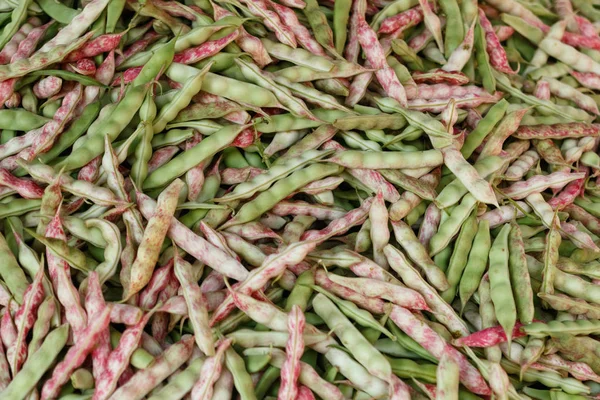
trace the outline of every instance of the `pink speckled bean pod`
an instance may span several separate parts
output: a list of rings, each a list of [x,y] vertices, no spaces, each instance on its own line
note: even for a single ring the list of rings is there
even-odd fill
[[[262,68],[267,65],[273,62],[260,39],[248,33],[244,27],[240,26],[237,30],[239,34],[235,40],[236,44],[240,46],[245,52],[249,54],[257,65]],[[218,5],[213,3],[214,19],[219,20],[228,16],[233,16],[234,14]]]
[[[184,316],[188,316],[187,305],[183,296],[175,296],[168,299],[157,311],[164,312]],[[207,310],[210,312],[214,311],[222,302],[226,298],[226,293],[222,291],[203,293],[203,300],[207,306]]]
[[[439,208],[432,202],[428,207],[423,217],[423,221],[419,229],[418,236],[419,242],[426,248],[428,248],[430,239],[437,231],[437,229],[441,220],[441,212]]]
[[[97,273],[94,271],[88,275],[87,290],[85,298],[85,303],[86,311],[90,320],[95,320],[105,310],[107,306],[103,298],[101,286]],[[107,366],[108,357],[111,350],[110,343],[110,332],[108,326],[98,333],[97,340],[97,344],[92,351],[92,357],[93,373],[94,379],[99,380],[103,373],[105,373]]]
[[[314,195],[322,193],[328,191],[336,189],[343,182],[343,178],[339,177],[328,177],[311,183],[299,190],[303,193]]]
[[[578,123],[563,123],[565,124],[544,125],[522,126],[517,129],[513,136],[520,139],[564,139],[569,138],[596,137],[600,135],[600,125],[596,124]]]
[[[427,29],[432,35],[436,43],[439,50],[443,52],[444,51],[444,47],[441,28],[442,28],[442,22],[441,20],[433,9],[431,4],[426,0],[419,0],[419,4],[423,12],[424,16],[424,23]],[[435,3],[433,5],[435,8]]]
[[[191,265],[176,254],[175,256],[174,271],[175,275],[179,281],[188,309],[188,313],[194,332],[196,343],[203,353],[209,356],[215,355],[215,346],[209,324],[208,310],[193,270]]]
[[[73,90],[67,94],[63,100],[62,104],[56,112],[52,120],[47,123],[43,126],[40,134],[35,136],[31,145],[14,156],[3,159],[0,163],[0,168],[5,168],[12,171],[18,167],[17,161],[20,159],[27,161],[33,160],[38,154],[43,153],[49,150],[58,136],[64,129],[66,124],[73,118],[76,107],[82,95],[82,86],[78,83]]]
[[[314,54],[328,57],[324,49],[315,39],[309,30],[304,25],[300,23],[296,15],[293,10],[281,4],[268,0],[267,1],[269,5],[277,14],[283,23],[290,29],[294,36],[296,41],[303,47]]]
[[[169,237],[174,241],[176,245],[205,264],[231,278],[240,281],[246,280],[248,272],[240,263],[192,232],[176,219],[172,218],[168,233]],[[142,193],[138,192],[136,197],[139,209],[144,217],[148,218],[155,213],[156,205],[155,201]]]
[[[249,295],[263,288],[266,283],[271,279],[281,275],[288,265],[294,265],[300,263],[308,253],[316,247],[317,243],[311,240],[291,244],[280,252],[269,256],[267,258],[260,267],[253,270],[247,275],[249,276],[234,289],[238,292],[247,295]],[[223,302],[212,315],[210,324],[212,326],[223,319],[234,309],[235,305],[230,293]]]
[[[460,72],[471,58],[472,53],[473,49],[474,40],[474,36],[475,20],[467,31],[462,42],[459,47],[454,50],[448,59],[446,64],[442,68],[443,70],[448,71],[453,71]]]
[[[88,324],[88,319],[86,313],[80,303],[79,295],[71,280],[70,267],[67,262],[61,259],[52,253],[50,249],[47,249],[46,256],[50,278],[59,301],[65,309],[65,316],[72,329],[75,340],[79,339]],[[48,225],[46,229],[45,236],[50,238],[66,240],[66,236],[62,226],[61,217],[57,214]]]
[[[297,43],[295,35],[291,28],[291,26],[283,23],[277,13],[272,11],[269,6],[273,4],[263,0],[241,0],[248,8],[251,13],[262,20],[265,26],[272,31],[280,42],[294,48],[297,46]],[[285,8],[282,6],[278,8]]]
[[[151,158],[148,162],[148,174],[154,171],[169,162],[179,151],[179,146],[165,146],[153,152]]]
[[[419,7],[414,7],[408,10],[391,17],[389,17],[383,20],[378,31],[379,34],[389,34],[394,32],[400,29],[407,29],[418,24],[423,21],[423,10]]]
[[[332,281],[325,271],[320,269],[315,272],[315,283],[335,295],[352,302],[368,311],[372,313],[379,314],[385,313],[386,308],[386,304],[382,299],[369,297],[347,287]]]
[[[39,186],[33,181],[16,177],[6,170],[0,168],[0,185],[2,185],[11,188],[17,192],[22,197],[27,199],[31,199],[42,198],[44,193],[44,189]]]
[[[96,66],[93,60],[89,58],[84,58],[72,63],[66,64],[64,65],[66,70],[85,76],[91,76],[95,75],[96,71]]]
[[[211,271],[203,280],[200,286],[202,293],[209,293],[218,291],[224,289],[226,286],[223,275],[216,271]],[[229,253],[229,251],[226,252]]]
[[[0,52],[0,64],[8,64],[16,52],[19,46],[28,36],[35,28],[39,27],[42,23],[40,19],[36,17],[32,17],[19,28],[19,29],[2,49]]]
[[[516,72],[512,70],[508,62],[507,56],[505,51],[501,44],[491,23],[486,16],[484,12],[480,8],[479,15],[479,21],[485,33],[486,43],[486,50],[489,56],[490,63],[492,67],[501,72],[508,74],[515,74]]]
[[[157,310],[157,312],[163,312],[171,314],[175,314],[183,316],[187,316],[188,312],[187,309],[187,305],[183,296],[176,296],[169,299],[161,306]]]
[[[2,345],[2,341],[0,341],[0,390],[4,390],[8,386],[11,381],[10,367],[6,359],[4,350],[4,346]],[[6,309],[5,312],[9,312]]]
[[[9,310],[5,309],[1,319],[0,328],[0,337],[5,347],[8,348],[13,345],[16,340],[18,333],[17,329],[15,325],[11,314]]]
[[[446,84],[440,83],[442,84],[425,85],[427,84],[417,84],[417,90],[419,95],[419,99],[427,100],[430,99],[448,99],[469,95],[477,95],[481,96],[486,95],[490,95],[482,88],[474,85],[460,86],[450,84]]]
[[[44,289],[42,283],[44,275],[43,269],[41,267],[33,282],[28,287],[23,296],[23,302],[14,315],[14,323],[17,330],[17,336],[9,348],[7,348],[6,356],[12,372],[13,376],[19,371],[27,356],[27,343],[26,339],[29,332],[35,323],[37,310],[44,298]]]
[[[411,398],[411,388],[405,383],[396,376],[392,374],[391,379],[389,386],[389,396],[390,400],[400,400],[407,399]]]
[[[188,360],[192,353],[194,341],[193,337],[189,335],[184,335],[179,342],[172,345],[161,354],[152,365],[145,369],[139,370],[124,384],[119,387],[112,395],[109,399],[113,400],[126,399],[137,400],[141,399],[161,382],[178,369],[182,364]]]
[[[600,90],[600,75],[596,74],[592,72],[586,72],[570,71],[570,74],[575,78],[576,78],[579,83],[588,88],[596,90]]]
[[[581,249],[585,249],[597,252],[599,253],[600,249],[595,243],[591,236],[585,232],[578,230],[574,224],[567,222],[561,222],[560,226],[562,231],[561,234],[564,238],[568,237],[572,241],[575,246]]]
[[[98,156],[92,160],[87,164],[79,170],[77,177],[78,180],[86,181],[91,183],[95,182],[98,178],[100,173],[100,168],[102,160],[102,156]]]
[[[93,399],[96,400],[105,399],[109,397],[117,387],[118,380],[125,371],[129,365],[129,359],[138,346],[145,326],[154,312],[147,312],[140,320],[137,324],[126,329],[123,333],[116,348],[110,352],[106,361],[106,367],[96,379],[95,388]]]
[[[154,270],[152,277],[146,286],[140,293],[138,300],[138,305],[143,309],[148,309],[155,306],[156,302],[157,302],[159,293],[166,287],[169,281],[169,277],[172,272],[172,268],[174,264],[174,259],[170,258],[166,264]]]
[[[422,199],[418,196],[408,191],[404,191],[401,195],[399,200],[391,205],[389,209],[390,215],[390,219],[393,221],[397,221],[403,219],[408,213],[422,202]],[[440,170],[436,168],[436,170],[419,178],[424,184],[429,184],[436,187],[440,178]]]
[[[263,224],[257,221],[233,226],[227,228],[226,231],[240,236],[245,239],[250,241],[254,241],[262,239],[273,239],[281,242],[281,237],[274,231]]]
[[[315,400],[315,397],[311,390],[307,387],[303,385],[299,385],[298,390],[297,400]]]
[[[261,134],[257,132],[254,128],[250,127],[243,130],[238,135],[231,144],[232,147],[245,148],[249,147],[255,143],[257,138],[259,138]]]
[[[31,30],[28,34],[25,39],[20,42],[16,50],[5,63],[11,62],[12,63],[29,57],[34,53],[37,45],[48,28],[50,27],[51,23],[48,23]],[[11,96],[14,90],[14,88],[18,79],[14,78],[15,79],[8,79],[0,82],[0,103],[4,104]],[[5,46],[5,50],[9,46],[10,43]]]
[[[288,316],[288,327],[289,337],[286,346],[286,358],[281,369],[281,386],[278,395],[278,400],[293,400],[297,398],[299,390],[297,382],[300,374],[300,359],[304,351],[304,342],[303,335],[305,324],[305,318],[303,313],[298,305],[294,305],[291,310]]]
[[[562,188],[570,182],[582,179],[584,179],[586,175],[585,173],[572,173],[559,171],[548,175],[536,175],[525,181],[517,182],[507,188],[502,190],[504,196],[517,200],[523,199],[533,193],[540,193],[549,188]]]
[[[236,307],[246,314],[249,318],[258,323],[263,324],[271,329],[278,331],[286,331],[288,323],[288,314],[280,310],[269,302],[257,300],[250,296],[239,293],[234,290],[230,290],[231,297]]]
[[[549,83],[550,92],[557,97],[572,101],[574,103],[581,109],[593,114],[598,115],[600,112],[595,102],[591,97],[564,83],[553,78],[547,77],[542,78]]]
[[[304,1],[302,0],[280,0],[280,2],[281,4],[286,6],[287,7],[302,9],[306,7],[306,5]]]
[[[319,396],[324,399],[339,400],[344,398],[340,390],[334,385],[324,380],[313,367],[306,363],[300,362],[299,369],[300,367],[299,382],[309,388]],[[270,354],[272,357],[271,364],[281,369],[285,361],[286,355],[281,349],[257,348],[255,349],[248,349],[245,353],[247,354],[251,352],[258,354]]]
[[[572,205],[576,198],[580,196],[584,190],[585,179],[585,178],[578,179],[570,183],[555,197],[549,200],[548,203],[553,209],[561,210],[570,205]]]
[[[342,218],[346,212],[345,210],[334,208],[327,206],[321,206],[317,204],[313,204],[302,201],[282,201],[269,211],[275,215],[284,216],[292,215],[311,216],[320,220],[332,220]]]
[[[556,0],[554,4],[554,8],[556,12],[561,19],[566,19],[572,16],[574,11],[572,5],[571,0]]]
[[[359,180],[376,193],[380,191],[382,192],[385,200],[389,202],[394,203],[400,199],[400,195],[394,185],[387,181],[378,171],[358,168],[352,168],[347,170],[347,172]],[[337,142],[333,140],[329,140],[322,145],[321,149],[334,149],[337,151],[342,151],[346,149]]]
[[[550,100],[551,96],[550,88],[550,84],[547,81],[541,80],[537,82],[536,83],[533,95],[537,98],[541,100]]]
[[[118,66],[126,60],[136,54],[143,51],[151,44],[159,39],[161,35],[152,30],[144,34],[142,38],[133,43],[120,55],[116,59],[116,65]]]
[[[414,310],[425,310],[429,311],[430,309],[422,295],[415,291],[392,283],[366,278],[348,278],[332,274],[328,277],[332,282],[346,287],[368,297],[384,299],[400,306]]]
[[[11,312],[16,312],[19,306],[17,303],[12,300],[12,295],[11,295],[6,287],[2,285],[0,285],[0,306],[5,307],[10,306],[10,307]],[[15,238],[17,242],[18,243],[23,240],[19,239],[21,238],[15,237]]]
[[[593,36],[587,36],[570,32],[565,32],[561,41],[566,44],[574,47],[578,47],[591,49],[596,50],[600,50],[600,38],[597,37],[597,35]],[[544,31],[548,31],[547,26],[544,25]]]
[[[182,4],[177,2],[158,0],[152,0],[152,4],[158,8],[164,11],[170,15],[174,17],[180,17],[185,18],[191,21],[196,21],[196,16],[190,10]]]
[[[575,13],[572,17],[574,20],[578,28],[580,34],[584,36],[584,37],[597,38],[598,33],[595,26],[586,18],[580,15],[575,15]]]
[[[358,28],[360,23],[365,17],[367,6],[367,0],[353,0],[350,17],[348,23],[348,33],[344,55],[345,59],[356,64],[360,51],[360,44],[358,38]]]
[[[353,227],[361,224],[367,219],[368,213],[373,202],[373,198],[368,198],[362,202],[361,206],[348,212],[344,217],[333,221],[325,228],[321,230],[309,230],[302,235],[301,240],[306,241],[317,241],[322,242],[334,236],[338,236],[343,234]]]
[[[390,233],[388,226],[389,220],[389,216],[382,193],[380,190],[375,197],[369,211],[369,220],[371,223],[371,239],[373,251],[373,258],[376,263],[385,269],[389,268],[386,257],[383,253],[383,248],[389,243]]]
[[[419,52],[425,48],[425,47],[430,41],[433,37],[432,33],[428,29],[424,29],[420,34],[414,36],[407,42],[408,46],[417,52]],[[443,16],[440,20],[442,26],[445,25],[445,19]]]
[[[449,146],[442,149],[442,153],[444,157],[444,161],[446,165],[456,176],[476,199],[481,202],[498,206],[495,194],[492,188],[488,182],[481,178],[473,166],[464,160],[459,150],[451,146]]]
[[[549,354],[541,357],[538,361],[543,364],[562,370],[567,371],[577,379],[584,381],[592,381],[600,383],[600,375],[596,374],[590,366],[582,362],[567,361],[557,354]]]
[[[103,53],[112,51],[117,48],[121,39],[126,32],[121,33],[117,33],[101,35],[91,40],[75,51],[69,54],[64,60],[64,62],[71,62],[80,60],[86,58],[90,58]]]
[[[151,334],[154,339],[163,347],[167,346],[166,340],[167,336],[170,331],[169,326],[170,320],[170,316],[164,313],[158,313],[153,316],[151,323]]]
[[[468,336],[456,339],[452,342],[456,346],[479,347],[483,348],[495,346],[499,344],[507,341],[507,337],[502,327],[498,325],[490,328],[487,328],[471,334]],[[513,329],[512,334],[513,339],[526,336],[520,329],[524,325],[518,321]]]
[[[204,92],[201,92],[193,97],[193,102],[204,104],[209,104],[216,103],[215,105],[224,109],[224,110],[231,109],[231,112],[225,115],[223,118],[231,122],[243,125],[244,124],[248,123],[251,118],[250,114],[247,111],[238,109],[240,106],[236,103],[220,96],[219,96]]]
[[[56,299],[48,296],[41,304],[38,308],[37,318],[34,324],[31,339],[28,345],[28,358],[40,348],[44,339],[50,330],[52,319],[54,319],[57,305]]]
[[[191,398],[193,400],[210,400],[213,396],[214,390],[214,386],[221,376],[224,358],[224,353],[226,349],[230,347],[232,343],[232,339],[222,339],[217,345],[217,349],[215,354],[207,359],[202,366],[200,373],[200,377],[194,385],[192,389]]]
[[[567,212],[572,219],[581,223],[589,230],[595,234],[599,234],[597,233],[600,232],[600,220],[582,208],[574,204],[570,204],[565,207],[563,211]]]
[[[478,218],[483,219],[490,221],[490,228],[494,228],[498,226],[511,221],[511,220],[525,216],[524,212],[526,213],[531,212],[531,208],[526,203],[518,200],[515,204],[518,208],[513,205],[500,206],[494,210],[488,211]]]
[[[414,71],[412,74],[415,83],[420,84],[447,84],[455,86],[458,85],[464,85],[469,83],[469,78],[463,73],[459,71],[446,71],[442,69],[436,69],[428,72]],[[417,87],[417,93],[418,91],[418,85]]]
[[[205,178],[204,170],[206,166],[207,162],[206,161],[198,164],[193,168],[186,172],[185,176],[185,180],[187,185],[188,191],[188,201],[195,201],[198,196],[199,195],[204,184]],[[194,131],[194,135],[186,141],[185,146],[185,150],[189,150],[199,143],[200,143],[203,137],[200,133]]]
[[[502,42],[508,40],[513,35],[515,31],[513,27],[507,26],[496,26],[494,27],[496,35],[499,41]]]
[[[233,185],[247,181],[264,172],[262,169],[250,166],[242,168],[226,168],[220,171],[222,184],[229,185]]]
[[[409,311],[401,307],[394,305],[390,314],[390,317],[398,327],[411,337],[438,359],[440,359],[446,354],[452,357],[459,366],[461,383],[467,388],[474,393],[486,395],[492,394],[490,389],[477,369],[471,365],[466,357],[450,345],[424,322],[416,317]]]
[[[110,320],[110,306],[108,306],[98,314],[80,334],[74,345],[67,352],[64,359],[53,369],[52,377],[43,384],[41,395],[41,399],[51,399],[57,397],[61,388],[69,379],[73,371],[83,364],[86,358],[92,351],[95,347],[98,341],[98,336],[108,327]]]
[[[454,106],[458,109],[470,109],[478,107],[483,104],[490,103],[494,103],[500,100],[503,96],[501,92],[497,92],[493,95],[486,94],[480,95],[473,95],[455,96],[451,99],[454,100]],[[448,107],[450,101],[446,99],[433,99],[429,100],[421,99],[412,99],[408,101],[408,108],[424,112],[441,113]]]
[[[69,24],[61,29],[52,39],[47,42],[40,48],[39,52],[47,52],[58,46],[69,44],[79,38],[83,33],[87,31],[90,26],[99,16],[109,3],[109,0],[93,0],[83,8],[83,9]]]
[[[139,308],[128,304],[116,303],[111,303],[111,313],[110,317],[111,323],[122,324],[130,326],[136,324],[140,321],[143,316],[143,311]]]
[[[206,42],[196,47],[189,48],[180,53],[174,55],[173,63],[174,62],[185,64],[192,64],[200,61],[217,53],[234,40],[238,38],[239,32],[237,30],[224,37],[216,40]]]
[[[364,19],[359,21],[358,32],[358,39],[362,47],[371,66],[376,69],[375,75],[389,97],[398,101],[404,107],[407,103],[406,93],[394,71],[387,63],[385,53],[377,38],[376,34],[370,27]]]

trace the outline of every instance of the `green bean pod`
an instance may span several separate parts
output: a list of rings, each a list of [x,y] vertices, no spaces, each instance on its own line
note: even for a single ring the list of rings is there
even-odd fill
[[[280,201],[292,193],[305,186],[309,183],[326,177],[330,175],[339,174],[344,168],[330,163],[320,163],[311,165],[301,170],[295,172],[285,179],[281,180],[249,202],[244,204],[238,211],[233,218],[228,221],[223,227],[235,225],[248,222],[253,220],[276,205]]]
[[[528,325],[523,326],[522,330],[528,335],[536,337],[556,336],[557,335],[568,334],[576,336],[579,335],[593,335],[597,334],[600,327],[600,320],[586,320],[562,321],[554,320],[546,323],[540,322],[534,322]]]
[[[6,110],[0,110],[0,129],[9,129],[21,131],[29,131],[40,127],[47,123],[50,119],[22,109],[10,109]]]
[[[511,226],[508,242],[509,254],[509,270],[512,290],[513,290],[518,317],[524,325],[532,322],[534,315],[534,299],[529,272],[527,269],[527,263],[521,230],[518,224],[513,222]]]
[[[472,246],[475,237],[478,230],[476,217],[473,213],[471,216],[466,220],[461,228],[455,244],[453,252],[446,272],[449,288],[445,291],[441,293],[442,298],[450,304],[453,300],[466,267],[470,252],[474,250]]]
[[[486,50],[486,42],[485,33],[478,20],[475,27],[474,38],[475,55],[477,62],[477,70],[481,76],[483,85],[486,90],[487,91],[492,94],[496,92],[496,82],[490,62],[488,54]]]
[[[202,161],[208,159],[218,152],[229,146],[241,131],[246,128],[245,126],[233,125],[229,125],[208,137],[192,148],[180,154],[164,165],[152,172],[145,180],[143,186],[144,189],[152,189],[161,187],[169,183],[174,179],[179,177]]]
[[[491,239],[490,234],[489,221],[485,220],[481,220],[478,224],[477,231],[473,241],[473,245],[469,254],[467,262],[459,284],[459,295],[461,302],[461,310],[464,310],[466,303],[476,291],[487,266],[487,262],[491,245]]]
[[[59,354],[67,342],[69,330],[69,326],[64,324],[50,332],[38,350],[29,357],[21,369],[2,393],[7,399],[23,399],[35,386],[45,373],[55,362]]]
[[[234,380],[234,384],[242,400],[254,400],[257,398],[255,393],[253,384],[250,375],[246,369],[242,357],[237,354],[233,348],[228,348],[225,352],[225,364],[228,370],[232,373]]]
[[[181,110],[188,106],[193,96],[200,92],[206,75],[210,68],[210,64],[208,64],[194,76],[187,79],[182,88],[178,92],[171,102],[161,109],[152,122],[152,128],[155,134],[163,131],[167,124],[177,116]]]
[[[70,170],[81,167],[102,153],[104,148],[104,137],[107,136],[110,142],[114,141],[131,120],[142,104],[149,89],[149,85],[133,86],[128,90],[123,98],[104,118],[100,117],[88,128],[87,135],[79,139],[81,141],[81,145],[71,152],[67,158],[57,164],[57,168],[64,168]]]
[[[342,342],[365,368],[372,374],[381,379],[385,379],[390,376],[392,372],[390,364],[384,356],[372,346],[342,313],[335,305],[332,301],[322,294],[318,294],[313,300],[313,306],[318,315],[322,317],[330,328],[334,330]]]
[[[512,331],[516,321],[516,307],[511,285],[508,265],[509,263],[508,238],[511,228],[510,224],[505,224],[492,244],[489,254],[489,272],[491,291],[491,296],[497,318],[504,330],[510,344],[512,335]]]
[[[461,226],[475,208],[477,202],[471,194],[467,194],[463,198],[460,204],[453,209],[448,219],[440,224],[438,231],[433,236],[430,241],[430,247],[429,252],[430,256],[434,256],[446,248],[453,238],[459,231]]]

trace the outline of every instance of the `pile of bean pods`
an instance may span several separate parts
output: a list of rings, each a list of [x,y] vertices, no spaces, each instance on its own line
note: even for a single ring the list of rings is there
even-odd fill
[[[300,399],[467,399],[600,400],[600,125],[593,122],[600,114],[600,1],[591,0],[232,0],[0,0],[0,399],[128,400],[135,399]]]

